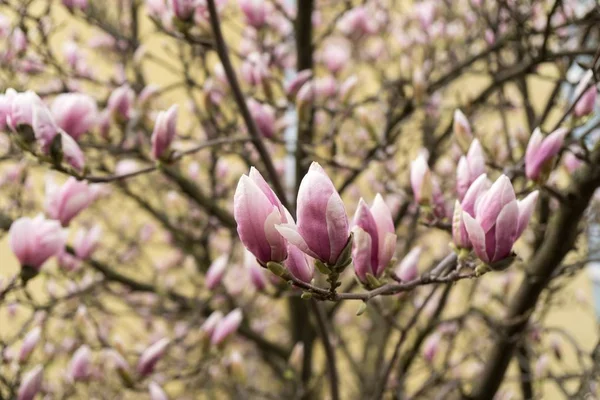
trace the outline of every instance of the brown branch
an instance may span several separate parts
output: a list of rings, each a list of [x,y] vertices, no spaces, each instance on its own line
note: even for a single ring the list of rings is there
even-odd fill
[[[289,206],[286,195],[268,150],[263,142],[261,134],[249,110],[243,93],[240,86],[234,69],[229,56],[228,48],[222,33],[220,23],[219,17],[214,0],[207,0],[210,17],[210,22],[215,41],[215,47],[224,70],[235,100],[249,133],[253,140],[254,145],[261,158],[275,192],[285,207],[289,209]]]

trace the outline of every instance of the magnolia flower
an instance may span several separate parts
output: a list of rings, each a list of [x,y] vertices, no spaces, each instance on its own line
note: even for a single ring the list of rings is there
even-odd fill
[[[32,329],[32,330],[28,332],[24,339],[19,352],[19,362],[22,363],[26,362],[31,354],[35,348],[41,337],[41,329],[38,325]]]
[[[13,222],[9,231],[9,246],[19,261],[21,265],[38,270],[51,257],[58,254],[65,244],[66,236],[58,222],[51,220],[46,220],[41,214],[33,218],[23,217]]]
[[[486,264],[493,264],[503,260],[511,255],[513,245],[525,229],[533,212],[538,195],[537,191],[530,193],[525,199],[518,201],[509,178],[502,174],[488,191],[480,195],[475,204],[475,218],[463,210],[462,216],[469,239],[477,256]]]
[[[70,10],[68,11],[73,11],[76,9],[80,9],[78,10],[84,11],[87,9],[88,5],[88,0],[62,0],[62,4]]]
[[[139,375],[144,376],[148,376],[153,372],[156,365],[166,352],[166,349],[170,343],[170,339],[164,338],[153,344],[145,350],[140,357],[137,366],[137,371]]]
[[[312,75],[312,70],[304,70],[297,73],[296,76],[286,83],[285,90],[286,94],[291,97],[295,96],[303,85],[311,79]]]
[[[168,397],[162,388],[155,382],[150,382],[149,385],[149,390],[150,400],[168,400]]]
[[[91,371],[90,367],[91,361],[91,351],[88,345],[84,344],[75,352],[69,364],[68,370],[68,374],[69,378],[73,381],[82,381],[86,380],[90,377]]]
[[[560,128],[550,134],[545,138],[539,128],[535,128],[526,150],[525,159],[525,172],[528,178],[534,180],[540,179],[542,175],[551,165],[552,160],[559,152],[563,144],[565,136],[570,132],[565,128]]]
[[[471,184],[481,175],[485,173],[485,158],[481,144],[477,139],[474,139],[471,144],[467,155],[460,158],[457,169],[457,189],[458,197],[461,201]]]
[[[422,250],[420,247],[415,247],[404,257],[396,269],[396,273],[399,278],[404,282],[408,282],[413,280],[418,277],[418,264],[419,260]]]
[[[95,198],[95,191],[84,181],[78,181],[75,177],[70,177],[63,185],[59,187],[50,180],[46,181],[46,190],[45,209],[48,216],[53,219],[59,220],[63,226],[68,226],[72,219],[91,204]]]
[[[96,224],[91,228],[86,230],[84,229],[79,229],[76,233],[73,244],[75,254],[79,259],[83,260],[88,259],[97,248],[102,235],[102,230],[101,226]]]
[[[330,265],[335,265],[348,242],[349,236],[348,232],[349,228],[348,220],[343,202],[333,183],[319,164],[313,161],[299,188],[297,202],[297,211],[298,221],[296,226],[292,223],[282,224],[275,228],[292,244],[308,255]]]
[[[436,179],[429,168],[425,152],[422,152],[415,160],[411,162],[410,175],[410,181],[414,196],[416,202],[420,205],[432,207],[434,214],[440,217],[444,216],[446,212],[442,194]]]
[[[151,137],[152,149],[152,157],[157,160],[168,157],[170,147],[177,133],[176,129],[178,106],[173,104],[167,111],[161,111],[157,116],[153,132]]]
[[[374,33],[377,29],[374,19],[369,14],[364,6],[357,6],[346,12],[340,19],[337,24],[338,29],[345,35],[357,38]]]
[[[475,203],[479,197],[489,189],[491,185],[491,183],[488,179],[486,174],[482,174],[473,182],[467,191],[461,202],[457,200],[455,204],[452,229],[453,241],[457,248],[462,249],[469,249],[473,248],[469,239],[463,219],[463,211],[474,217],[475,215]]]
[[[338,73],[340,71],[347,65],[351,55],[351,50],[348,43],[345,41],[336,41],[327,44],[323,51],[322,58],[325,65],[330,72],[334,74]]]
[[[229,313],[220,321],[215,328],[211,337],[211,345],[218,345],[225,341],[229,336],[236,332],[240,325],[243,319],[243,315],[241,309],[235,309]]]
[[[18,130],[19,126],[24,125],[33,126],[33,113],[34,107],[38,106],[45,107],[40,97],[36,93],[29,91],[21,93],[17,93],[9,89],[6,93],[10,100],[10,110],[6,118],[7,125],[14,131]]]
[[[264,137],[271,138],[275,135],[275,111],[272,106],[266,104],[262,104],[251,98],[247,102],[248,108],[259,130]]]
[[[206,273],[205,280],[206,287],[210,290],[212,290],[218,286],[221,282],[226,272],[228,262],[228,258],[226,254],[224,254],[214,260],[210,266]]]
[[[241,77],[249,84],[255,86],[261,85],[270,75],[269,66],[269,58],[268,54],[261,54],[257,52],[253,52],[246,58],[241,67]]]
[[[382,198],[378,193],[370,210],[365,202],[361,199],[354,217],[354,239],[353,260],[356,274],[362,282],[368,282],[367,276],[370,275],[376,278],[382,275],[390,262],[393,256],[396,244],[396,237],[392,214]]]
[[[439,350],[441,338],[440,334],[436,332],[429,336],[425,342],[423,346],[423,355],[426,361],[432,363]]]
[[[55,98],[52,104],[51,109],[52,114],[57,125],[65,132],[76,140],[83,134],[92,129],[98,123],[98,111],[96,101],[91,97],[87,95],[79,93],[67,93],[59,95]]]
[[[32,369],[26,372],[23,376],[19,388],[18,393],[17,400],[33,400],[37,394],[41,389],[43,377],[43,365],[37,365]]]
[[[243,175],[237,186],[234,198],[234,217],[237,223],[237,231],[241,241],[250,252],[263,264],[272,261],[281,262],[287,257],[287,246],[276,225],[293,220],[275,194],[258,171],[253,166],[248,176]]]
[[[213,311],[210,315],[201,326],[200,329],[206,337],[211,337],[213,334],[215,329],[220,322],[224,316],[221,311]]]
[[[314,268],[313,263],[309,262],[305,254],[296,247],[292,245],[288,245],[288,257],[285,261],[285,266],[290,273],[296,278],[306,283],[310,283],[313,278],[314,274]]]
[[[169,6],[176,18],[183,21],[187,21],[191,19],[195,12],[197,5],[197,0],[169,0]]]
[[[574,91],[573,97],[579,99],[575,105],[573,111],[574,116],[579,118],[587,115],[594,111],[597,95],[597,89],[595,85],[588,86],[594,76],[593,70],[587,70],[583,75]]]
[[[130,119],[133,108],[133,104],[135,100],[135,93],[132,88],[127,85],[123,85],[112,92],[108,100],[107,105],[107,109],[110,110],[111,114],[125,120]]]
[[[259,28],[265,24],[267,15],[267,3],[263,0],[238,0],[238,3],[242,12],[244,15],[248,24],[256,28]]]

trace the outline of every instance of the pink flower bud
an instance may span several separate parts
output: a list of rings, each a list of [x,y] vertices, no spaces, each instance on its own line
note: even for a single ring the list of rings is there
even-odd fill
[[[319,164],[313,161],[308,172],[302,180],[299,188],[297,202],[297,211],[298,221],[297,225],[290,223],[277,226],[277,230],[291,243],[310,256],[333,266],[337,261],[342,251],[346,247],[349,236],[348,220],[343,202],[333,183]]]
[[[155,382],[150,382],[149,385],[149,390],[150,400],[169,400],[168,397],[162,388]]]
[[[169,12],[169,11],[166,5],[165,0],[146,0],[145,3],[148,14],[153,18],[159,20],[165,15]]]
[[[8,89],[6,95],[11,97],[10,106],[11,104],[10,112],[7,116],[7,125],[14,131],[16,131],[20,125],[26,125],[33,126],[33,109],[37,106],[45,107],[38,95],[31,91],[20,93],[10,92]]]
[[[535,128],[526,150],[525,159],[525,171],[528,178],[534,180],[540,179],[543,171],[551,167],[552,159],[558,154],[563,144],[565,136],[570,132],[565,128],[560,128],[550,134],[545,138],[539,128]]]
[[[61,145],[63,156],[67,163],[76,170],[80,172],[84,170],[85,164],[85,157],[81,149],[75,140],[70,136],[60,131]]]
[[[88,0],[62,0],[62,4],[70,10],[71,12],[77,9],[84,11],[87,9],[88,5]]]
[[[53,219],[59,220],[63,226],[67,226],[73,218],[90,205],[94,199],[94,192],[90,186],[84,181],[79,181],[73,177],[69,177],[65,183],[59,187],[49,180],[46,183],[46,192],[45,209],[48,216]]]
[[[33,105],[32,114],[32,127],[36,138],[40,144],[43,152],[47,154],[49,153],[52,142],[56,136],[60,133],[60,129],[56,123],[49,109],[42,103]]]
[[[183,21],[187,21],[191,19],[194,14],[197,2],[194,0],[169,0],[169,4],[172,11],[176,18]]]
[[[420,257],[422,250],[420,247],[415,247],[405,256],[397,268],[396,271],[397,276],[404,282],[409,282],[416,279],[418,276],[418,265]]]
[[[34,218],[22,217],[13,222],[9,231],[9,246],[19,261],[21,265],[33,268],[39,270],[46,261],[51,257],[57,254],[65,245],[66,237],[60,225],[57,221],[47,220],[40,214]]]
[[[470,124],[468,120],[461,110],[458,109],[454,111],[453,128],[454,137],[461,149],[466,150],[470,144],[473,139],[473,135],[472,130]]]
[[[583,164],[583,160],[580,157],[582,153],[582,149],[578,146],[572,146],[564,155],[562,160],[563,164],[569,173],[572,173],[579,168]]]
[[[342,103],[347,102],[350,98],[356,87],[358,83],[358,78],[356,75],[352,75],[342,82],[339,88],[339,96]]]
[[[83,134],[91,130],[96,124],[98,120],[98,111],[96,103],[94,99],[87,95],[78,93],[65,93],[56,97],[52,104],[51,110],[57,125],[76,140]]]
[[[575,117],[582,117],[591,114],[594,110],[596,102],[597,94],[597,90],[596,86],[593,86],[586,90],[573,109],[573,113]]]
[[[424,30],[430,28],[434,20],[436,12],[436,6],[434,1],[425,1],[414,4],[414,11],[421,25]]]
[[[578,118],[587,115],[593,111],[595,105],[597,94],[596,85],[589,85],[594,76],[593,70],[587,70],[583,75],[574,91],[573,97],[580,100],[575,105],[573,111],[574,116]]]
[[[253,52],[246,58],[241,67],[241,76],[247,83],[253,86],[257,86],[262,84],[264,80],[270,76],[269,65],[269,58],[268,54],[261,54],[257,52]]]
[[[205,282],[207,289],[211,290],[215,289],[221,282],[225,274],[228,263],[227,255],[224,254],[214,260],[207,271],[205,278]]]
[[[460,158],[457,170],[457,191],[459,199],[462,200],[468,189],[475,180],[480,176],[485,173],[485,157],[480,143],[476,138],[472,142],[467,155]]]
[[[275,194],[268,185],[262,176],[255,168],[251,168],[249,175],[243,175],[240,179],[234,197],[234,216],[238,225],[237,229],[240,239],[247,249],[260,261],[264,263],[271,261],[283,261],[287,256],[287,250],[285,241],[276,228],[276,225],[288,222],[291,218]]]
[[[23,341],[19,354],[19,362],[22,363],[26,362],[31,354],[35,348],[41,337],[41,329],[38,325],[32,329],[32,330],[28,332]]]
[[[441,337],[439,333],[434,333],[428,337],[423,346],[423,356],[427,362],[432,363],[439,350],[440,342]]]
[[[153,344],[145,350],[140,357],[137,366],[137,371],[140,376],[148,376],[153,372],[156,365],[160,359],[165,355],[166,349],[170,343],[170,339],[164,338]]]
[[[376,32],[377,28],[374,21],[368,13],[364,6],[358,6],[346,12],[340,19],[337,24],[338,29],[345,35],[357,39],[365,35],[368,35]]]
[[[508,177],[501,175],[488,191],[480,195],[476,201],[475,218],[463,210],[462,217],[470,241],[476,254],[484,263],[491,264],[502,260],[510,255],[514,243],[522,233],[527,225],[532,214],[538,195],[537,191],[533,192],[521,201],[517,201],[513,187]]]
[[[19,54],[26,52],[28,45],[28,41],[27,37],[21,28],[18,27],[13,30],[10,43],[11,45],[11,49],[14,53]]]
[[[248,269],[250,281],[254,287],[257,291],[261,291],[265,290],[268,284],[267,276],[266,278],[265,273],[266,270],[259,265],[256,259],[252,259],[252,263],[249,263]]]
[[[18,400],[33,400],[37,394],[41,389],[43,377],[43,365],[38,365],[24,374],[19,387],[18,394]]]
[[[6,90],[5,94],[0,95],[0,131],[4,131],[8,126],[7,118],[11,117],[13,99],[17,96],[17,92],[14,89],[10,88]]]
[[[176,129],[178,105],[173,105],[166,111],[161,111],[158,115],[155,124],[151,139],[152,145],[152,157],[158,160],[158,159],[167,158],[169,154],[169,148],[177,133]]]
[[[243,319],[242,311],[239,309],[235,309],[229,313],[219,322],[214,331],[211,337],[211,343],[214,345],[218,345],[220,344],[231,335],[236,332],[240,325]]]
[[[68,368],[68,377],[73,381],[83,381],[87,380],[90,376],[91,372],[91,351],[88,345],[82,345],[74,354],[70,361]]]
[[[433,177],[428,165],[426,155],[422,152],[415,160],[411,162],[410,175],[410,180],[415,200],[418,204],[425,205],[432,205],[434,198],[439,196],[439,188]]]
[[[265,24],[267,15],[267,6],[264,0],[238,0],[238,3],[242,12],[244,15],[247,23],[252,26],[256,28],[260,28]]]
[[[292,245],[288,245],[288,257],[285,262],[285,266],[290,273],[296,278],[306,283],[310,283],[313,278],[314,274],[314,267],[312,263],[307,259],[306,255],[302,252],[296,247]]]
[[[107,103],[107,107],[111,112],[111,114],[119,117],[126,120],[130,118],[135,98],[135,92],[127,85],[123,85],[112,92],[109,98]]]
[[[314,95],[317,99],[321,101],[325,101],[336,95],[337,91],[337,81],[333,76],[329,75],[321,78],[316,79],[314,82]],[[308,86],[311,83],[307,83]]]
[[[57,254],[57,263],[60,268],[65,270],[69,272],[78,270],[81,266],[81,260],[71,254],[64,249]]]
[[[205,321],[200,328],[207,337],[211,337],[213,334],[216,328],[223,318],[223,313],[219,311],[214,311]]]
[[[345,41],[336,41],[331,43],[327,44],[323,51],[322,58],[324,63],[327,68],[331,73],[335,74],[341,71],[347,64],[351,56],[349,44]]]
[[[148,84],[150,85],[145,86],[140,93],[138,97],[138,102],[141,106],[145,105],[150,102],[151,99],[159,93],[160,89],[161,88],[157,85],[153,84]]]
[[[263,136],[268,138],[272,138],[275,133],[275,110],[270,105],[266,104],[262,104],[251,98],[247,102],[248,107],[251,114],[258,128]]]
[[[96,224],[91,228],[87,230],[83,229],[78,230],[75,236],[73,245],[74,249],[76,255],[79,259],[84,260],[88,259],[97,248],[102,235],[102,229],[100,225]]]
[[[298,74],[286,84],[285,89],[287,95],[292,97],[296,95],[300,89],[312,76],[312,70],[305,70],[298,72]]]
[[[353,260],[356,274],[361,281],[368,282],[367,273],[377,278],[382,275],[390,262],[394,254],[396,243],[396,235],[391,212],[381,197],[378,193],[370,210],[365,202],[361,199],[354,217],[354,237]]]
[[[535,373],[536,378],[541,378],[548,372],[550,364],[550,359],[548,355],[549,354],[542,354],[537,360],[534,367]]]

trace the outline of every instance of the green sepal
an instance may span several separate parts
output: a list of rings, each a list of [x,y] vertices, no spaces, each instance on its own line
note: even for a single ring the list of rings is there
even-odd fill
[[[301,296],[301,299],[308,300],[312,298],[312,293],[310,292],[303,292]]]
[[[356,312],[356,316],[359,316],[363,314],[367,309],[367,303],[363,301],[361,301],[359,306]]]
[[[272,261],[268,261],[270,262],[267,262],[267,267],[270,271],[276,275],[281,277],[282,276],[286,273],[286,271],[285,267],[281,264],[277,262]]]
[[[340,253],[337,260],[335,265],[336,269],[342,269],[349,265],[352,260],[352,255],[353,233],[350,233],[348,240],[344,248]]]
[[[516,258],[517,257],[515,253],[511,253],[509,256],[501,260],[494,263],[488,265],[489,268],[494,271],[502,271],[507,269],[513,263]]]
[[[319,260],[315,260],[315,265],[318,270],[323,274],[328,275],[332,273],[331,269],[328,268],[324,263]]]
[[[375,288],[382,286],[382,284],[376,277],[369,273],[367,273],[366,276],[368,284],[372,287]]]

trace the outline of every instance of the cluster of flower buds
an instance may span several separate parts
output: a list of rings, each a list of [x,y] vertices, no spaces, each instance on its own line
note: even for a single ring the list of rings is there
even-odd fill
[[[393,258],[396,242],[395,230],[390,210],[379,195],[375,199],[373,206],[369,209],[362,200],[355,215],[354,240],[351,239],[349,223],[343,202],[333,183],[319,164],[313,163],[300,184],[297,201],[297,223],[292,217],[256,169],[252,168],[249,175],[240,179],[234,199],[234,215],[238,225],[238,233],[242,242],[262,266],[281,276],[288,273],[298,280],[308,283],[313,279],[315,266],[326,275],[333,286],[338,285],[337,278],[354,257],[355,271],[362,283],[373,286],[378,286],[377,277],[381,276]]]
[[[21,93],[8,89],[4,95],[0,95],[0,127],[10,129],[14,134],[15,142],[25,150],[33,152],[38,151],[32,146],[37,143],[42,154],[50,159],[53,164],[61,164],[64,159],[73,169],[79,172],[84,171],[85,161],[84,155],[76,141],[81,134],[83,129],[89,129],[93,125],[87,112],[91,112],[93,117],[94,108],[89,106],[94,100],[88,99],[81,104],[64,97],[55,99],[52,112],[36,94],[30,91]]]
[[[243,319],[243,312],[239,309],[235,309],[224,316],[222,312],[218,311],[214,311],[206,320],[200,328],[205,338],[213,345],[221,345],[228,338],[236,332],[241,324]]]

